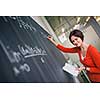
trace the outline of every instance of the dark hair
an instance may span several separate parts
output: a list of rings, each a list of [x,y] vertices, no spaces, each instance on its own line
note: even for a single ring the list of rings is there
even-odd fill
[[[72,31],[71,30],[69,37],[70,42],[73,44],[72,40],[71,39],[72,35],[73,36],[79,37],[82,41],[84,40],[84,36],[82,32],[80,30],[76,29]]]

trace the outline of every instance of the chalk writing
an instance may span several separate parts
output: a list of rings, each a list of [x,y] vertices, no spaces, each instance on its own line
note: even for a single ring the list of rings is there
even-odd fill
[[[41,59],[42,63],[45,63],[44,59],[41,57]]]
[[[37,31],[35,30],[37,29],[30,24],[25,22],[25,20],[24,22],[20,16],[9,16],[9,18],[10,18],[17,21],[19,25],[20,28],[24,28],[24,29],[28,30],[28,29],[32,31]]]
[[[37,31],[35,27],[30,23],[28,21],[28,23],[23,20],[22,19],[20,16],[9,16],[8,18],[13,19],[11,20],[17,21],[18,24],[21,29],[29,30],[33,32],[33,31]],[[42,32],[39,33],[45,38],[47,38],[47,35]],[[5,22],[9,22],[8,19],[4,16],[3,18]]]
[[[20,73],[21,72],[17,69],[18,68],[14,66],[13,69],[15,76],[18,76]]]
[[[8,45],[6,50],[6,48],[3,44],[3,48],[9,59],[11,63],[15,63],[15,62],[19,63],[21,61],[25,61],[24,57],[22,56],[20,52],[14,51],[13,51]]]
[[[30,67],[25,61],[25,59],[32,57],[38,56],[42,55],[40,56],[44,56],[47,55],[46,51],[40,48],[39,49],[36,45],[34,48],[29,46],[30,45],[24,44],[24,46],[18,45],[17,47],[17,51],[11,49],[10,46],[5,46],[3,42],[0,40],[0,44],[3,49],[9,60],[13,65],[13,70],[15,75],[18,76],[20,73],[25,72],[30,72],[31,71]],[[45,63],[44,59],[41,57],[40,59],[42,63]]]
[[[36,46],[33,48],[25,44],[25,47],[18,45],[19,50],[25,58],[32,57],[33,56],[46,55],[47,55],[46,51],[41,49],[42,48],[39,48]]]
[[[30,68],[28,64],[24,63],[24,65],[21,65],[20,68],[23,72],[24,70],[28,72],[30,72]]]
[[[13,69],[14,73],[17,77],[20,73],[25,72],[30,72],[31,70],[28,64],[24,63],[23,65],[19,65],[19,67],[15,67],[14,65]]]
[[[47,38],[47,35],[46,35],[42,32],[39,33],[45,38]]]
[[[4,16],[2,16],[5,22],[8,22],[7,18]]]

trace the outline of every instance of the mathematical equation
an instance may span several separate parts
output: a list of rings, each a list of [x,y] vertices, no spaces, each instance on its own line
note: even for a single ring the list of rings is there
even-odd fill
[[[15,21],[17,21],[19,27],[22,29],[33,31],[33,32],[38,31],[29,21],[28,23],[23,20],[20,16],[9,16],[9,18]],[[40,31],[40,34],[44,37],[42,38],[47,38],[47,35]],[[5,22],[9,22],[7,18],[4,16],[3,17],[3,18]]]
[[[25,30],[36,31],[36,28],[31,25],[33,24],[29,23],[28,23],[23,20],[22,19],[20,16],[9,16],[9,18],[15,21],[17,21],[20,28],[24,28]],[[7,18],[4,16],[3,17],[3,18],[5,22],[9,22]]]
[[[32,57],[39,56],[43,56],[47,55],[46,51],[40,48],[39,49],[36,45],[34,48],[29,46],[30,45],[24,44],[24,46],[18,44],[17,47],[18,50],[16,51],[11,49],[9,45],[7,46],[5,46],[3,42],[0,40],[0,44],[7,56],[9,60],[13,65],[13,70],[15,75],[17,76],[22,72],[30,72],[31,70],[30,66],[25,61],[25,59]],[[43,57],[41,57],[40,60],[42,63],[45,63],[45,59],[44,61]]]

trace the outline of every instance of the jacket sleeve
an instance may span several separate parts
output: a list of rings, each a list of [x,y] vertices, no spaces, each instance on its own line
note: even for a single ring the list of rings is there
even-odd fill
[[[77,53],[79,49],[80,48],[75,47],[71,48],[67,48],[59,44],[56,46],[59,50],[60,50],[67,53]]]
[[[89,72],[94,73],[100,73],[100,69],[98,68],[90,68]]]
[[[98,51],[95,47],[91,46],[89,50],[90,56],[91,56],[93,61],[98,69],[99,67],[100,69],[100,52],[98,52]]]

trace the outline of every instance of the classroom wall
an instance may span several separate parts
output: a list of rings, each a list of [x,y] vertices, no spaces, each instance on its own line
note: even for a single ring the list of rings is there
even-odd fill
[[[97,34],[96,32],[91,25],[87,27],[83,32],[84,32],[85,40],[86,43],[94,45],[100,52],[100,39]]]

